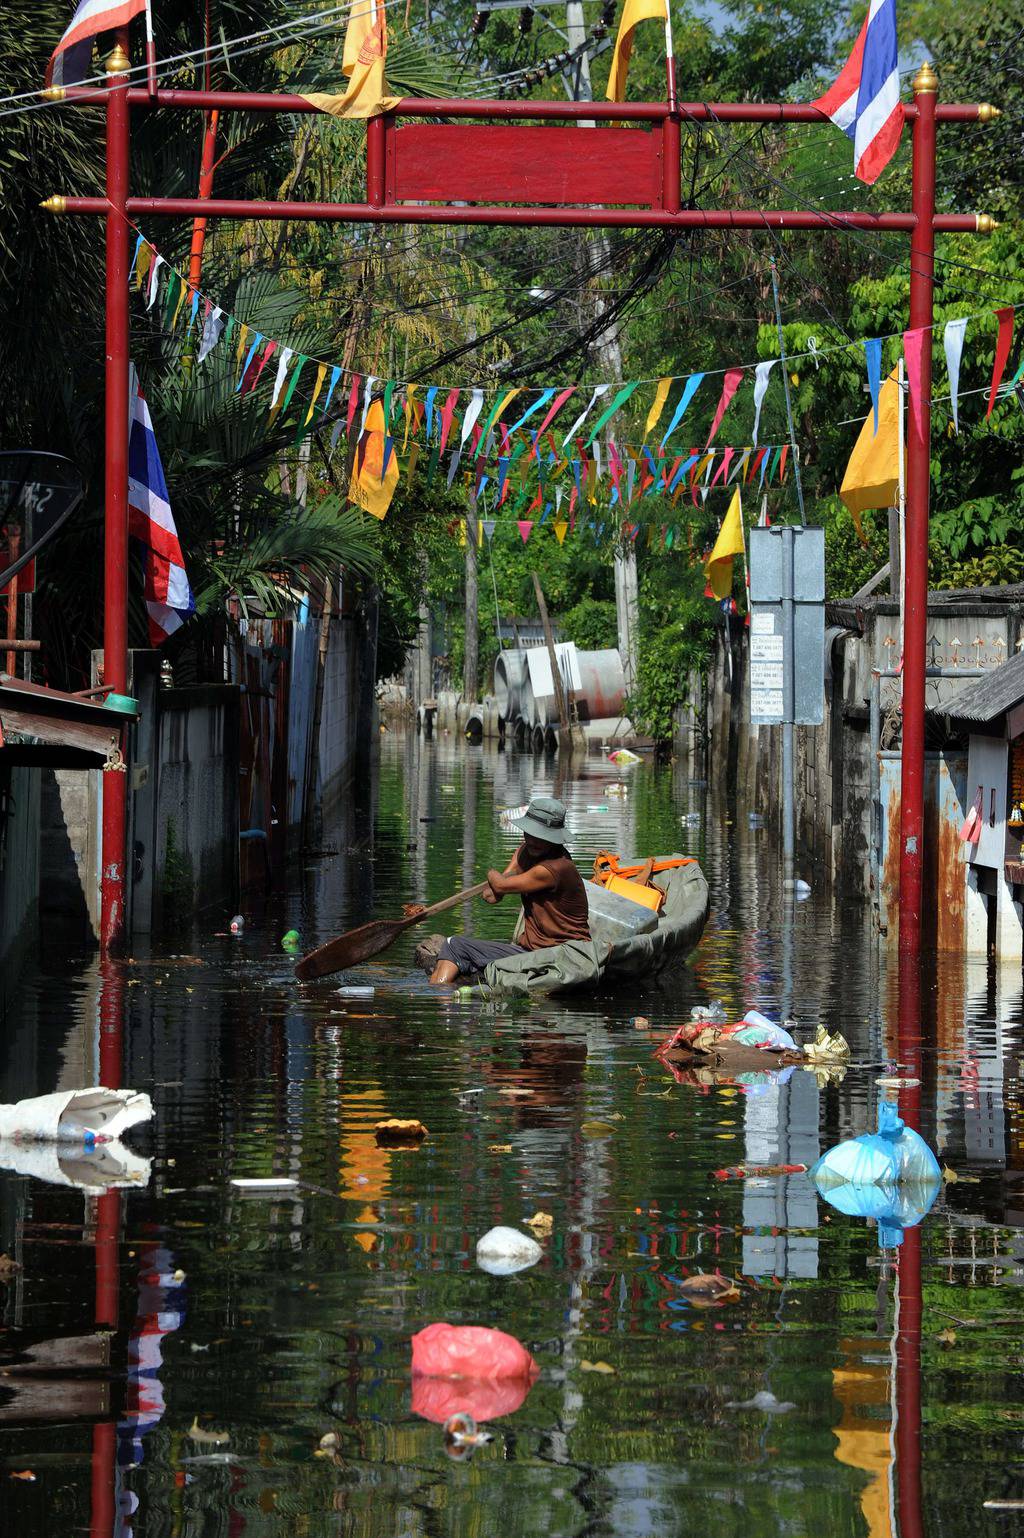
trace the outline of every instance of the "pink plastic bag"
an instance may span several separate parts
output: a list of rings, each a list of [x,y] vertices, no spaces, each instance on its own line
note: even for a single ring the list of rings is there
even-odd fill
[[[516,1378],[530,1381],[538,1375],[537,1365],[529,1352],[513,1337],[501,1331],[485,1327],[455,1326],[440,1322],[428,1326],[412,1337],[412,1374],[443,1378],[458,1377],[486,1380]]]
[[[975,800],[960,830],[959,836],[961,841],[976,846],[980,840],[982,823],[983,789],[979,786]]]

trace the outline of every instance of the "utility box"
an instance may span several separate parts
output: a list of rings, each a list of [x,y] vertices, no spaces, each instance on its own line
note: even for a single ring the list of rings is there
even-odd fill
[[[824,717],[824,530],[787,525],[772,528],[758,527],[749,532],[750,615],[749,642],[750,717],[752,724],[782,724],[821,725]]]

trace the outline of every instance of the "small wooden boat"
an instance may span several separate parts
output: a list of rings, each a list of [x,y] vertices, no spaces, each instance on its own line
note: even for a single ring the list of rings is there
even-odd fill
[[[469,986],[474,995],[488,997],[496,994],[526,996],[594,990],[607,983],[634,982],[655,974],[671,957],[688,955],[701,940],[709,913],[709,890],[698,862],[674,855],[653,862],[658,887],[664,891],[664,901],[658,913],[597,883],[588,882],[591,938],[518,954],[490,963],[477,983]]]

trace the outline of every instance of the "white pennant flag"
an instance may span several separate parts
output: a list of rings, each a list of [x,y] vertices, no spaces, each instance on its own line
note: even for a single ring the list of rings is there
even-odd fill
[[[777,360],[772,359],[757,365],[755,375],[754,392],[755,414],[752,441],[753,446],[757,447],[761,410],[769,382],[770,371]]]
[[[595,387],[589,402],[587,406],[569,429],[562,441],[562,449],[566,447],[574,437],[595,404],[609,389],[609,384],[603,384]]]
[[[482,388],[472,390],[470,402],[465,411],[462,426],[460,441],[460,450],[465,444],[481,412],[483,403],[484,393]]]
[[[152,308],[157,296],[158,273],[160,268],[164,263],[164,258],[156,253],[150,269],[147,305],[147,310]]]
[[[962,318],[948,321],[944,330],[944,346],[950,387],[952,416],[954,431],[958,433],[958,400],[960,365],[965,333],[969,318]]]
[[[482,387],[472,390],[470,401],[465,410],[459,443],[449,465],[447,484],[450,489],[455,477],[462,455],[463,449],[482,408],[484,393]]]
[[[223,310],[219,307],[213,307],[205,317],[200,345],[197,357],[197,363],[202,363],[219,341],[224,328]]]
[[[369,409],[372,402],[372,393],[373,387],[379,376],[367,376],[364,389],[361,420],[358,437],[361,441],[364,430]]]
[[[271,405],[271,410],[277,405],[287,374],[289,365],[293,355],[293,350],[289,348],[283,348],[279,358]]]

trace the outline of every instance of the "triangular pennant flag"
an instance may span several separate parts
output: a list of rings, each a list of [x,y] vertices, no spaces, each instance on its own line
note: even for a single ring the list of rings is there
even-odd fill
[[[441,410],[441,434],[439,442],[439,454],[444,454],[451,427],[456,404],[460,393],[459,389],[451,389]]]
[[[323,417],[327,415],[335,389],[338,383],[342,371],[341,367],[336,365],[332,367],[332,371],[327,394],[323,408]]]
[[[880,339],[874,338],[863,341],[869,390],[872,402],[873,414],[873,431],[877,434],[879,422],[879,396],[881,385],[881,358],[882,348]]]
[[[595,424],[586,445],[590,447],[602,429],[612,417],[629,399],[638,387],[638,383],[634,382],[627,385],[618,391],[609,407],[603,412]]]
[[[705,564],[705,570],[712,593],[719,601],[726,598],[731,594],[733,575],[733,559],[735,555],[744,553],[744,540],[740,494],[738,486],[734,493],[714,546]]]
[[[147,303],[147,310],[152,309],[158,290],[158,278],[160,266],[165,265],[163,256],[156,254],[150,270]]]
[[[210,310],[205,319],[199,349],[197,355],[197,363],[202,363],[220,340],[224,327],[223,312],[219,307]]]
[[[360,374],[353,374],[346,414],[346,436],[351,436],[354,419],[358,404],[361,379]]]
[[[303,423],[304,428],[311,421],[316,404],[323,387],[327,372],[327,365],[321,363],[317,369],[314,388]]]
[[[991,417],[996,397],[1008,359],[1012,342],[1014,319],[1014,310],[1012,305],[995,311],[999,324],[992,378],[986,414],[986,420]]]
[[[743,370],[739,368],[726,370],[724,378],[722,391],[711,426],[706,445],[710,444],[716,435],[725,413],[743,378]]]
[[[517,525],[519,533],[524,544],[528,541],[533,526],[533,522],[529,520],[517,520]]]
[[[262,355],[254,367],[250,365],[243,377],[243,387],[241,392],[243,396],[251,393],[256,387],[267,363],[276,350],[277,343],[270,339],[266,344]]]
[[[279,357],[271,404],[272,411],[277,407],[280,396],[288,371],[294,350],[284,347]]]
[[[658,383],[654,398],[646,419],[644,429],[644,437],[649,438],[660,419],[662,415],[671,385],[673,381],[671,377],[664,377]]]
[[[260,343],[264,339],[261,333],[257,333],[246,355],[236,386],[236,393],[241,393],[249,369]]]
[[[681,421],[704,377],[704,373],[697,373],[689,376],[684,385],[673,415],[659,446],[664,447],[667,441]]]
[[[752,446],[757,447],[760,418],[763,403],[770,379],[770,371],[778,360],[773,359],[758,363],[755,373],[754,394],[755,414],[752,438]]]
[[[958,434],[958,401],[961,358],[968,318],[960,318],[949,321],[944,328],[944,347],[949,381],[951,409],[954,431]]]
[[[568,530],[568,522],[564,519],[559,519],[552,525],[560,546],[563,544]]]
[[[492,539],[497,521],[493,519],[484,519],[482,522],[482,528],[489,544]]]
[[[547,429],[562,407],[575,392],[576,386],[571,386],[562,390],[556,397],[537,430],[537,437],[541,436]]]
[[[586,407],[569,429],[562,441],[562,447],[563,451],[577,433],[596,402],[609,390],[609,384],[602,384],[594,387],[590,400]]]

